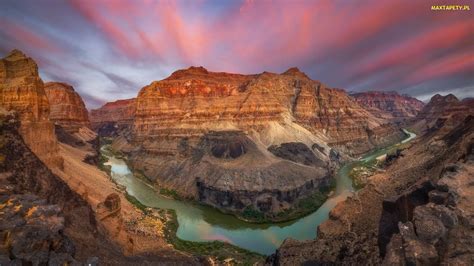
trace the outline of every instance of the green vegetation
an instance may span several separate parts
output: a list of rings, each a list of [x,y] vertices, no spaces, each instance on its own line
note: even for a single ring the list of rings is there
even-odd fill
[[[353,187],[357,190],[358,190],[364,187],[368,181],[368,178],[374,174],[381,167],[383,163],[375,159],[369,161],[357,163],[350,171],[349,174],[348,174],[352,181]]]
[[[133,205],[142,211],[146,214],[148,214],[149,213],[148,208],[147,206],[143,204],[137,199],[133,196],[127,193],[125,193],[125,196],[128,201]]]
[[[104,155],[101,153],[100,152],[99,157],[98,168],[103,171],[107,173],[109,177],[110,175],[111,177],[111,166],[109,165],[105,165],[106,162],[108,162],[108,158]]]
[[[219,241],[205,242],[198,242],[182,240],[176,236],[176,233],[179,225],[177,219],[176,214],[174,210],[167,210],[168,214],[171,218],[166,221],[165,238],[178,250],[184,251],[199,256],[211,256],[216,258],[220,263],[229,258],[233,259],[232,263],[243,265],[252,265],[255,263],[263,261],[265,257],[259,254],[231,245],[231,244]]]
[[[327,200],[329,192],[331,191],[330,187],[326,187],[324,192],[318,191],[307,197],[300,199],[295,205],[295,207],[278,213],[276,215],[271,221],[287,221],[297,219],[305,216],[315,211]]]
[[[160,218],[165,225],[164,234],[167,242],[172,244],[175,249],[189,253],[198,256],[210,256],[218,260],[219,263],[223,263],[230,258],[234,264],[243,265],[252,265],[258,262],[263,262],[265,256],[235,246],[221,241],[201,242],[197,242],[184,240],[177,237],[176,233],[179,226],[175,210],[157,209],[161,216]],[[125,192],[125,196],[128,201],[148,216],[151,212],[151,208],[143,204],[133,196]]]
[[[170,197],[177,200],[181,200],[182,199],[181,197],[176,190],[164,188],[161,188],[159,192],[160,192],[160,194],[165,196]]]
[[[111,144],[113,142],[113,138],[109,137],[101,137],[99,138],[100,146],[107,145]]]
[[[236,214],[237,217],[248,222],[259,223],[264,223],[285,222],[301,218],[317,210],[327,199],[330,192],[335,188],[336,184],[336,180],[331,180],[330,185],[320,188],[320,190],[315,192],[309,196],[298,200],[293,207],[280,212],[276,214],[266,214],[254,209],[253,206],[249,206],[244,209],[240,214]]]
[[[305,213],[310,212],[317,209],[326,201],[327,197],[326,195],[320,192],[317,192],[306,198],[301,199],[298,203],[297,206],[300,210],[299,212]]]
[[[242,213],[241,216],[244,219],[252,222],[261,223],[268,222],[268,221],[263,213],[259,211],[254,209],[253,206],[247,206]]]

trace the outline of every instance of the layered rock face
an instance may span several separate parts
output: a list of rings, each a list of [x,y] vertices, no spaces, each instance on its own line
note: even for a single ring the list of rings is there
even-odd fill
[[[130,99],[120,100],[113,102],[107,103],[98,109],[92,110],[89,115],[92,126],[92,128],[102,136],[116,136],[120,132],[130,129],[131,125],[132,125],[135,112],[135,98]]]
[[[141,90],[136,100],[136,107],[131,134],[125,134],[114,142],[114,147],[128,154],[132,167],[143,172],[146,176],[160,185],[178,190],[182,194],[225,209],[236,210],[252,207],[262,212],[275,213],[292,207],[297,198],[305,197],[317,191],[320,187],[327,186],[335,163],[330,160],[331,146],[359,154],[381,145],[396,141],[403,137],[403,133],[372,115],[356,103],[342,90],[330,89],[319,82],[310,79],[296,68],[291,69],[282,74],[264,73],[256,75],[245,75],[210,72],[201,67],[192,67],[185,70],[178,70],[165,80],[153,82]]]
[[[470,99],[468,99],[461,101],[451,94],[444,96],[437,94],[436,93],[420,112],[415,119],[415,123],[411,126],[421,132],[439,131],[442,127],[444,133],[446,133],[454,128],[462,122],[467,115],[474,115],[474,102]]]
[[[352,100],[344,90],[338,89],[329,89],[325,85],[315,81],[309,84],[304,80],[296,84],[296,88],[294,94],[291,98],[293,115],[297,122],[316,134],[323,134],[327,136],[329,145],[351,155],[359,155],[367,152],[376,147],[386,146],[403,138],[403,133],[396,127],[390,123],[391,119],[380,118],[376,117]],[[289,71],[288,71],[284,74],[289,75]]]
[[[368,92],[364,92],[351,94],[355,101],[370,112],[375,116],[380,118],[391,119],[397,121],[403,121],[415,117],[424,106],[423,102],[415,98],[405,95],[400,95],[395,92],[381,92],[372,91]]]
[[[21,52],[17,50],[13,50],[8,56],[0,60],[0,104],[4,109],[16,111],[21,122],[20,132],[25,141],[33,152],[44,162],[51,167],[61,167],[62,163],[62,159],[58,154],[58,145],[54,133],[54,124],[49,120],[50,108],[46,94],[44,89],[44,85],[38,74],[38,68],[36,64],[32,59],[27,57]]]
[[[77,133],[81,127],[90,127],[90,124],[87,110],[81,96],[75,91],[73,87],[67,84],[58,82],[47,82],[44,87],[50,106],[50,115],[49,117],[51,121],[60,126],[70,133]]]

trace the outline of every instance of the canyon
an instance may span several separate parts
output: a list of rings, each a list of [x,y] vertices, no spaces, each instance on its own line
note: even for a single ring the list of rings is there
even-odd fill
[[[330,88],[293,67],[280,74],[266,72],[250,75],[212,72],[200,66],[176,71],[163,80],[152,82],[140,90],[136,98],[115,101],[88,112],[81,97],[72,86],[62,82],[42,82],[35,62],[20,51],[15,50],[0,61],[0,236],[0,263],[63,264],[187,264],[242,263],[278,265],[313,264],[459,264],[473,262],[472,238],[473,200],[472,182],[474,159],[474,105],[471,99],[459,100],[453,95],[436,95],[426,104],[408,96],[382,92],[349,94],[343,89]],[[265,224],[296,219],[314,212],[334,193],[335,177],[344,166],[350,165],[363,155],[394,144],[399,150],[382,169],[368,176],[364,187],[337,202],[326,221],[317,227],[317,239],[301,241],[288,239],[265,261],[262,256],[221,242],[197,243],[179,239],[176,234],[179,219],[173,211],[147,207],[122,184],[113,179],[111,158],[121,158],[132,171],[133,179],[157,193],[190,205],[199,203],[233,215],[244,221]],[[402,127],[415,132],[418,138],[403,145],[406,136]]]
[[[402,151],[402,156],[398,157],[383,173],[374,174],[366,186],[348,199],[339,203],[330,213],[328,220],[319,226],[317,239],[301,242],[289,239],[283,243],[276,253],[267,259],[267,264],[279,265],[312,263],[317,264],[331,263],[352,264],[362,263],[392,265],[414,265],[472,263],[473,259],[472,240],[474,236],[472,232],[473,213],[468,206],[473,198],[473,187],[465,182],[472,182],[474,160],[474,131],[473,124],[474,112],[472,104],[460,101],[452,95],[442,96],[436,94],[417,116],[420,120],[414,123],[420,128],[418,140]]]
[[[281,74],[265,72],[260,74],[250,75],[211,72],[202,67],[191,67],[173,73],[166,79],[153,82],[141,89],[135,101],[135,110],[132,122],[112,144],[112,148],[126,156],[131,167],[153,182],[158,189],[172,189],[184,198],[190,198],[238,215],[247,220],[253,220],[243,214],[251,212],[270,220],[281,220],[280,216],[284,213],[298,212],[297,207],[301,200],[330,189],[333,173],[345,156],[355,156],[398,141],[404,137],[404,133],[389,121],[376,117],[354,102],[344,90],[332,89],[317,81],[312,80],[296,68],[292,68]],[[93,121],[107,121],[107,106],[113,107],[117,103],[112,103],[90,113]],[[120,123],[126,122],[120,114],[116,119]]]

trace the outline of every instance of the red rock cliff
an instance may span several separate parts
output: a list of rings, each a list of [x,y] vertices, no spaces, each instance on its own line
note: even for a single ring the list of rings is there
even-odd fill
[[[54,125],[49,119],[50,109],[43,82],[39,77],[37,64],[31,59],[24,55],[21,51],[13,50],[9,55],[0,60],[0,105],[6,109],[16,111],[21,122],[20,133],[31,150],[46,164],[51,167],[62,167],[62,159],[59,155],[58,150],[58,144],[54,132]]]
[[[75,133],[82,127],[90,127],[90,124],[87,110],[81,96],[75,91],[73,87],[67,84],[58,82],[49,82],[45,84],[45,89],[49,102],[51,111],[50,112],[50,120],[61,126],[70,133]]]
[[[310,79],[297,69],[293,68],[282,74],[264,73],[257,75],[245,75],[209,72],[203,68],[192,67],[188,69],[176,71],[165,80],[154,82],[142,89],[137,98],[137,107],[133,129],[135,140],[165,137],[198,136],[209,130],[238,129],[246,131],[254,130],[259,131],[273,122],[278,123],[296,122],[326,142],[342,147],[346,146],[355,153],[362,153],[374,147],[371,137],[378,134],[386,121],[375,117],[352,100],[345,91],[327,88],[324,84]]]
[[[110,135],[114,133],[123,129],[129,129],[132,125],[135,113],[135,108],[136,98],[119,100],[107,103],[98,109],[92,110],[90,111],[89,115],[92,127],[96,131],[101,135]]]

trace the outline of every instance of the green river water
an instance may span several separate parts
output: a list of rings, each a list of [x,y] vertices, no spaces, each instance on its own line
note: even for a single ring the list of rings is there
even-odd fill
[[[188,202],[171,199],[161,195],[150,185],[134,176],[123,160],[113,157],[108,157],[109,161],[106,164],[111,166],[111,176],[117,183],[126,187],[126,191],[146,206],[167,209],[172,209],[176,211],[179,226],[177,232],[177,236],[182,239],[192,241],[207,241],[218,240],[227,242],[245,249],[266,255],[272,254],[287,237],[299,240],[315,239],[317,226],[326,220],[330,211],[338,202],[343,200],[354,192],[351,180],[348,175],[351,169],[360,163],[372,160],[394,148],[399,144],[392,146],[369,153],[358,161],[349,163],[340,168],[336,177],[337,184],[334,193],[319,209],[309,215],[290,222],[267,224],[254,224],[241,221],[231,215],[224,214],[213,208]],[[413,133],[404,130],[408,137],[401,143],[406,143],[417,136]]]

